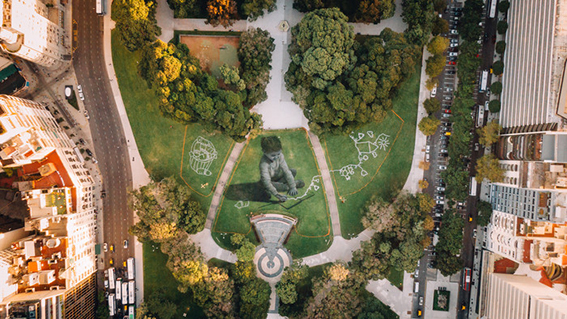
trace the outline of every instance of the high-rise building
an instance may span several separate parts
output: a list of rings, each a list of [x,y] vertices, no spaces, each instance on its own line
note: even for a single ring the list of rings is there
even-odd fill
[[[498,319],[531,319],[535,318],[558,319],[567,319],[567,295],[553,289],[526,276],[496,273],[490,273],[488,281],[486,312],[483,318]]]
[[[2,20],[2,24],[0,28],[0,47],[6,52],[46,67],[54,68],[60,66],[61,63],[71,51],[70,39],[66,34],[63,25],[65,22],[65,13],[64,6],[58,2],[48,7],[44,1],[34,0],[5,0],[0,2],[0,7]]]
[[[0,316],[14,317],[63,318],[94,318],[96,258],[95,254],[96,234],[96,210],[93,199],[93,180],[73,142],[58,125],[52,115],[41,105],[35,102],[9,96],[0,95],[0,167],[14,169],[17,175],[15,183],[29,207],[29,216],[25,222],[25,231],[34,231],[37,235],[13,242],[11,247],[0,252],[0,269],[7,269],[7,277],[0,279],[7,287],[0,296]]]

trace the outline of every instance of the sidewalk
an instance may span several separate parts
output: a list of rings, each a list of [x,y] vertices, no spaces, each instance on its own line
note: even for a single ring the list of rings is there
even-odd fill
[[[340,236],[334,236],[333,242],[331,246],[327,251],[314,255],[303,258],[303,264],[307,265],[311,267],[337,261],[349,262],[352,258],[352,252],[360,248],[362,241],[368,241],[374,233],[374,231],[370,229],[366,229],[357,236],[347,240]]]
[[[423,106],[423,102],[429,97],[430,92],[426,87],[425,83],[428,78],[425,72],[426,60],[430,55],[424,46],[422,57],[422,63],[419,94],[418,107],[417,111],[418,113],[416,124],[415,142],[411,169],[403,189],[413,194],[417,193],[421,191],[418,184],[419,180],[423,179],[424,171],[419,167],[419,163],[424,160],[425,152],[425,148],[427,141],[427,137],[418,129],[417,124],[425,117],[427,117],[427,113]]]

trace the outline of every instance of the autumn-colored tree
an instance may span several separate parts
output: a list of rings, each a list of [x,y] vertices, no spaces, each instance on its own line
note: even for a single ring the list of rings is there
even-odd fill
[[[425,193],[417,193],[416,196],[418,200],[418,205],[419,209],[422,213],[427,214],[432,210],[435,205],[435,202],[433,198],[429,195]]]
[[[430,162],[422,161],[420,161],[418,167],[423,170],[428,170],[430,167]]]
[[[424,189],[428,187],[429,185],[429,183],[425,180],[419,180],[418,182],[418,186],[420,189]]]
[[[497,142],[499,138],[500,132],[502,129],[501,125],[495,120],[489,122],[484,126],[476,130],[479,137],[479,143],[485,146],[489,146]]]
[[[220,25],[226,28],[230,27],[233,24],[233,20],[237,19],[237,10],[236,1],[232,0],[209,0],[207,3],[207,10],[208,16],[207,23],[208,23],[215,27]]]
[[[449,39],[444,37],[439,36],[435,36],[427,45],[427,49],[430,53],[434,55],[438,55],[443,54],[444,51],[448,48],[449,44]]]
[[[482,181],[486,178],[492,182],[501,182],[504,177],[504,169],[500,167],[498,158],[493,157],[495,156],[491,154],[487,154],[477,160],[476,171],[476,178],[478,181]]]
[[[423,134],[427,136],[429,136],[434,135],[440,123],[440,120],[432,116],[427,116],[429,117],[425,117],[419,122],[418,127]]]
[[[445,66],[446,60],[444,56],[440,54],[436,55],[434,55],[430,57],[426,60],[426,73],[429,77],[433,78],[438,76],[442,71]]]

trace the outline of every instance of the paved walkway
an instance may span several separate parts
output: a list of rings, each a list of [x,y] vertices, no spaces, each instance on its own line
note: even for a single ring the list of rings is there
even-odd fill
[[[220,247],[212,238],[210,229],[205,228],[204,230],[196,234],[189,236],[194,243],[199,246],[204,255],[207,260],[214,258],[216,258],[227,262],[234,263],[238,260],[235,254],[227,250]]]
[[[422,180],[424,175],[424,170],[419,167],[419,163],[425,159],[425,148],[427,141],[427,137],[416,127],[414,150],[411,169],[403,189],[414,194],[421,191],[418,184],[419,180]],[[425,72],[426,60],[431,54],[424,47],[423,49],[419,96],[417,113],[417,120],[416,124],[420,122],[422,118],[427,117],[427,113],[422,103],[430,96],[430,92],[426,87],[426,82],[428,78]]]
[[[333,234],[335,237],[342,236],[340,225],[340,221],[334,189],[332,180],[326,159],[325,154],[320,143],[319,139],[316,135],[311,132],[308,133],[317,161],[317,162],[321,172],[326,195],[326,199],[328,204],[330,215]]]
[[[239,143],[235,144],[227,161],[225,165],[222,173],[220,177],[214,193],[212,201],[209,209],[205,226],[206,229],[211,229],[213,225],[212,224],[214,220],[223,195],[226,184],[230,177],[235,164],[239,157],[241,152],[244,147],[246,143]]]
[[[303,258],[303,264],[307,265],[310,267],[338,261],[350,262],[352,258],[352,252],[360,248],[361,242],[369,240],[375,232],[370,229],[366,229],[357,236],[348,240],[340,236],[334,236],[333,242],[330,248],[324,252]]]

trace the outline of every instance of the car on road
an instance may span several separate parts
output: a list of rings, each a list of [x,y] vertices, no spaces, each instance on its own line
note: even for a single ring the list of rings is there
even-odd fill
[[[444,200],[444,197],[442,196],[435,196],[435,199],[438,200]]]
[[[114,259],[112,258],[110,258],[109,263],[111,266],[114,265]]]
[[[84,139],[80,138],[79,141],[80,144],[85,145],[85,143]]]
[[[123,245],[124,249],[127,249],[128,247],[128,240],[127,239],[123,241]]]
[[[98,162],[98,160],[96,158],[92,157],[91,159],[93,163],[97,164]]]
[[[473,218],[472,215],[469,215],[468,217],[468,221],[471,222],[472,222]]]
[[[455,57],[458,56],[458,52],[449,52],[449,56],[451,57]]]
[[[424,300],[423,296],[420,296],[419,299],[419,306],[423,306],[423,302]]]
[[[104,248],[104,252],[107,252],[108,250],[108,244],[106,243],[105,242],[103,246]]]
[[[104,280],[104,285],[105,289],[108,289],[109,285],[108,280]]]
[[[426,145],[426,153],[429,153],[430,151],[430,145]]]
[[[84,114],[86,119],[89,120],[90,118],[90,117],[87,111],[85,110],[84,109]]]
[[[110,250],[113,254],[114,252],[114,246],[112,243],[110,246]]]
[[[434,87],[431,92],[431,97],[435,97],[437,92],[437,86],[434,86]]]
[[[455,29],[451,30],[450,29],[450,33],[456,35],[458,35],[458,31]]]
[[[452,114],[445,113],[444,114],[443,112],[442,117],[446,119],[452,116],[450,115]]]
[[[78,92],[81,93],[83,92],[82,87],[82,85],[78,84],[77,87]]]
[[[452,96],[446,96],[445,95],[444,100],[452,100]]]
[[[459,39],[450,39],[450,43],[459,43]]]
[[[90,149],[86,149],[85,151],[89,156],[93,156],[93,154],[91,150]]]
[[[443,165],[439,165],[438,168],[440,170],[446,170],[447,168],[447,167]]]
[[[123,266],[126,267],[127,267],[127,261],[123,261]]]
[[[106,191],[104,190],[102,190],[101,194],[101,198],[105,198],[106,196]]]
[[[436,190],[439,191],[444,191],[447,190],[443,187],[437,187]]]
[[[456,65],[456,61],[450,61],[449,60],[448,65]]]
[[[450,109],[446,109],[445,108],[444,113],[446,113],[450,114],[451,112],[451,110]]]

